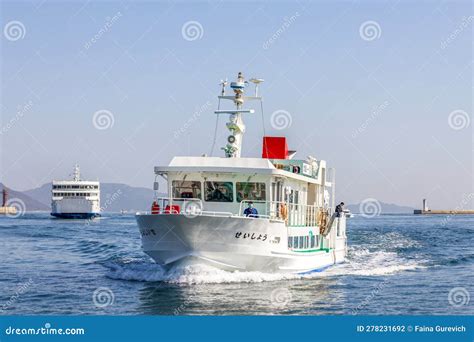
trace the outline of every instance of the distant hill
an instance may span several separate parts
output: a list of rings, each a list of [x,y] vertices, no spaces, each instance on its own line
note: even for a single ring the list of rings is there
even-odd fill
[[[44,203],[49,203],[40,201],[33,197],[23,192],[13,190],[7,187],[6,188],[8,191],[8,200],[15,203],[15,199],[18,199],[25,204],[26,211],[48,211],[50,208],[50,206]],[[4,185],[0,182],[0,191],[3,191]]]
[[[388,214],[409,213],[413,213],[414,208],[406,206],[401,206],[396,204],[380,202],[379,200],[380,206],[380,213],[383,214]],[[360,213],[361,202],[357,204],[351,204],[344,206],[348,209],[353,213]]]
[[[124,184],[116,183],[101,183],[101,206],[105,212],[118,212],[122,210],[133,211],[149,209],[153,198],[154,192],[152,189],[137,187],[132,187]],[[51,193],[51,183],[47,183],[38,188],[25,191],[23,193],[39,202],[48,203],[46,211],[50,209]]]
[[[133,187],[124,184],[116,183],[101,183],[101,205],[104,212],[117,212],[123,210],[131,211],[144,210],[150,210],[150,207],[153,200],[154,192],[151,188]]]

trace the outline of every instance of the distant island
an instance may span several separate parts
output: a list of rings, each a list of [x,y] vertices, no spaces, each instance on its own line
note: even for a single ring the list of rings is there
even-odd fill
[[[379,213],[382,214],[413,214],[414,209],[413,207],[397,205],[398,204],[387,203],[379,201],[378,203],[380,204],[380,209]],[[361,203],[357,203],[359,204],[352,204],[346,205],[346,208],[350,210],[353,213],[361,213]]]

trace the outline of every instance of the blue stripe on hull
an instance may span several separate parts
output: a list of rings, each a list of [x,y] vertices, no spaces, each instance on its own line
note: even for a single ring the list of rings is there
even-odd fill
[[[51,213],[51,215],[57,218],[72,219],[88,219],[96,217],[98,217],[101,215],[98,213]]]

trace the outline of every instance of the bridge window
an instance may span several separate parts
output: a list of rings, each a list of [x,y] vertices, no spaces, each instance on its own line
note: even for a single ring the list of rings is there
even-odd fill
[[[299,191],[297,190],[293,190],[292,188],[289,195],[287,194],[285,194],[285,202],[289,202],[291,204],[299,204]]]
[[[173,197],[176,198],[194,198],[201,199],[201,182],[199,181],[173,181],[172,183],[173,193]]]
[[[209,181],[205,183],[205,200],[209,202],[233,202],[233,182],[215,182]]]
[[[266,192],[265,183],[247,182],[236,182],[237,197],[237,201],[240,202],[244,200],[251,200],[266,201]]]

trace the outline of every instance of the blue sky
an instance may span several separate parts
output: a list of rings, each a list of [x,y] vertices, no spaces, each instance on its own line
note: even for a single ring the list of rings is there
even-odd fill
[[[80,163],[84,175],[106,182],[121,182],[136,186],[150,187],[154,179],[153,165],[167,164],[174,155],[198,155],[209,152],[212,143],[220,78],[232,80],[240,70],[248,77],[265,78],[261,91],[264,96],[265,128],[267,135],[287,135],[290,149],[297,149],[299,158],[310,154],[325,160],[337,170],[337,197],[350,203],[368,198],[420,207],[421,198],[427,197],[432,207],[473,207],[473,203],[464,204],[463,199],[473,191],[472,54],[473,11],[469,1],[226,2],[147,2],[82,1],[64,2],[46,1],[1,2],[1,117],[1,181],[16,189],[27,189],[70,175],[74,163]],[[262,122],[259,114],[246,117],[247,131],[244,142],[244,156],[259,156],[261,152]],[[283,130],[275,129],[270,118],[275,111],[286,111],[292,123]],[[227,131],[221,119],[214,155],[221,155]],[[114,121],[98,130],[93,114],[101,110]],[[183,27],[190,22],[197,30],[197,36],[187,35]],[[20,22],[20,38],[11,30],[12,22]]]

